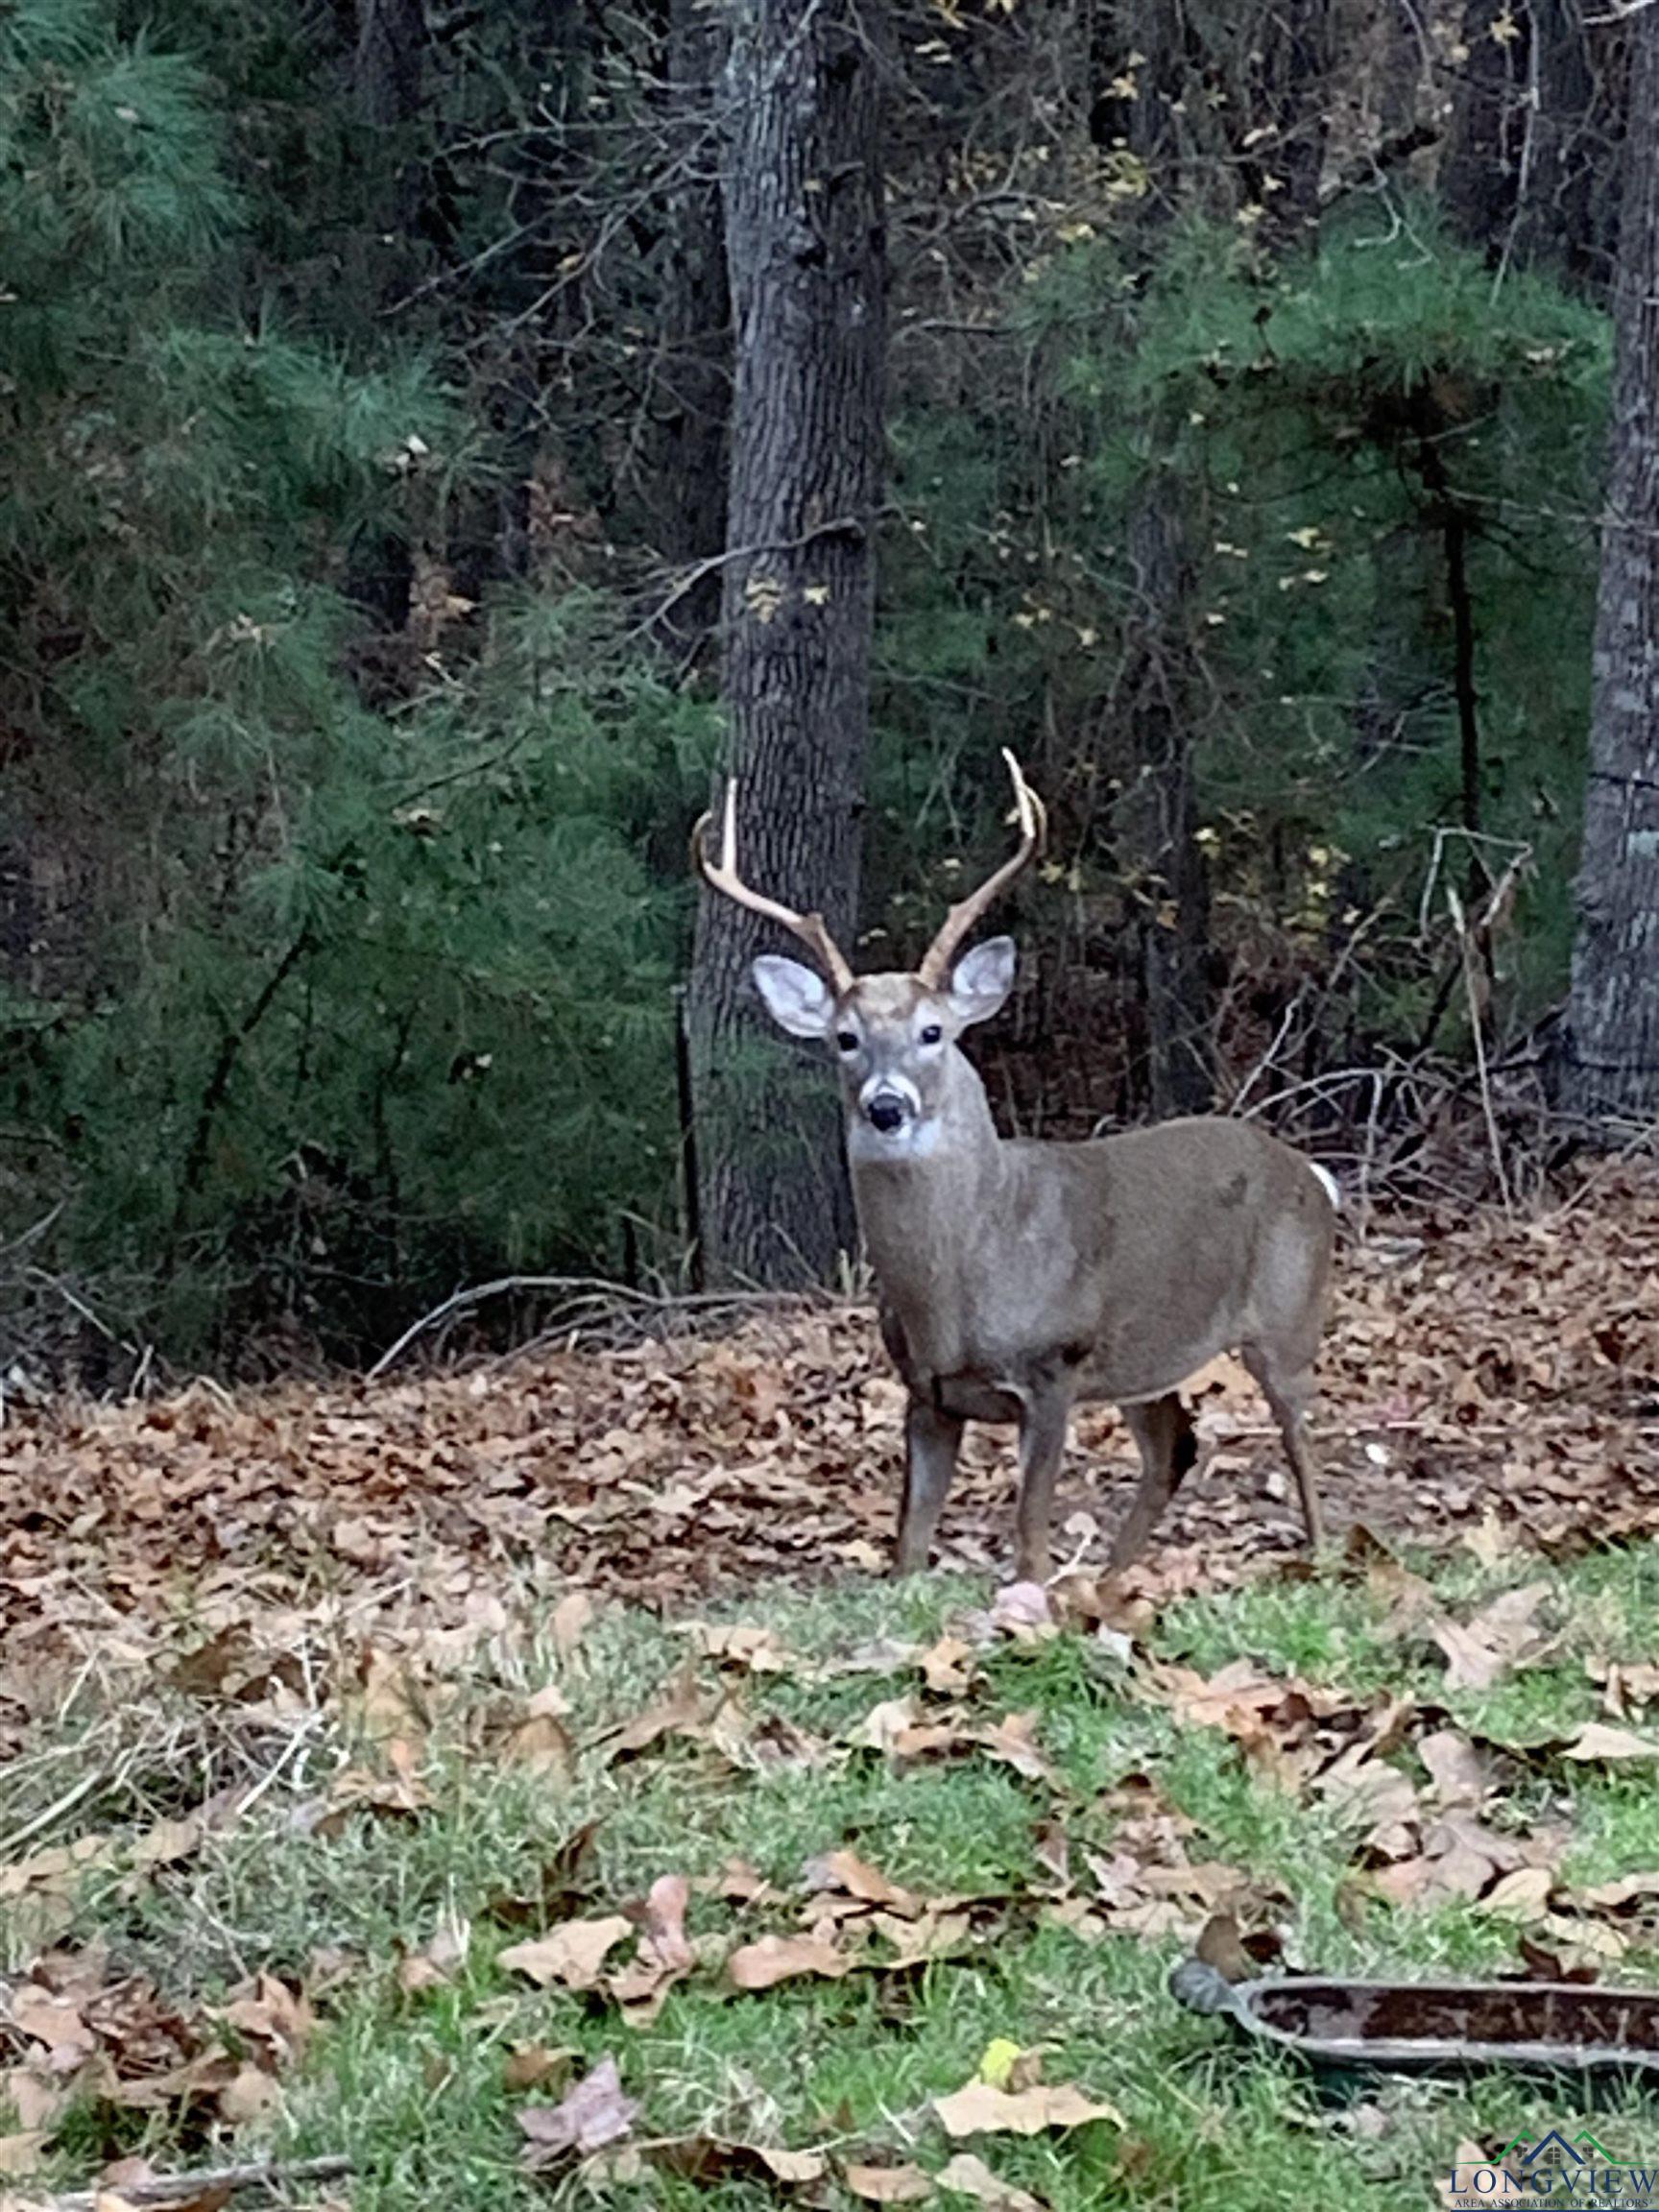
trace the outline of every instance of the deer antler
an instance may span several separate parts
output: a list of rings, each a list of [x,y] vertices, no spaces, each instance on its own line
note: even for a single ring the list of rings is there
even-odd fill
[[[962,939],[998,897],[1022,874],[1042,848],[1047,827],[1045,805],[1028,784],[1013,753],[1005,747],[1002,753],[1013,782],[1022,840],[1015,854],[973,893],[950,908],[944,923],[916,971],[921,980],[930,988],[937,988],[946,978]]]
[[[694,827],[691,839],[692,859],[707,884],[740,905],[776,922],[798,937],[814,956],[838,998],[854,985],[854,972],[834,942],[819,913],[803,914],[752,890],[741,879],[736,867],[735,811],[736,785],[729,781],[725,793],[720,861],[711,863],[707,851],[707,834],[712,816],[706,812]]]

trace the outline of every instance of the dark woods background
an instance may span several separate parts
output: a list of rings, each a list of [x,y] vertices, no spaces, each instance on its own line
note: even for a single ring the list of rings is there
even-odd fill
[[[1050,854],[1010,916],[1028,957],[1017,1008],[981,1053],[1003,1123],[1040,1132],[1239,1101],[1385,1190],[1434,1191],[1549,1160],[1586,1105],[1650,1111],[1659,1020],[1621,964],[1659,900],[1618,869],[1652,725],[1591,695],[1602,498],[1654,495],[1634,307],[1612,451],[1606,433],[1619,271],[1659,252],[1657,194],[1633,187],[1621,240],[1622,142],[1659,129],[1651,17],[1554,0],[1284,0],[1277,7],[1154,0],[12,0],[0,18],[0,1286],[12,1383],[73,1357],[91,1381],[128,1372],[137,1350],[229,1364],[365,1354],[461,1282],[529,1269],[686,1279],[672,989],[693,957],[685,837],[721,753],[723,661],[756,880],[825,909],[872,965],[913,956],[966,875],[1003,850],[1006,743],[1050,801]],[[739,1009],[746,924],[706,916],[689,998],[710,1260],[771,1279],[829,1264],[836,1237],[833,1116]],[[1603,650],[1639,666],[1647,539],[1609,533],[1635,564]],[[1586,932],[1566,1022],[1592,719],[1607,809],[1586,855]]]

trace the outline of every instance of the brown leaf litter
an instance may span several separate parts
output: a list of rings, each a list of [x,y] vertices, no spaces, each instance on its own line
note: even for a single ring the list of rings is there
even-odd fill
[[[516,1574],[527,1589],[620,1597],[670,1612],[770,1577],[819,1578],[885,1566],[898,1485],[902,1400],[864,1308],[843,1304],[765,1315],[720,1339],[542,1350],[463,1373],[228,1394],[206,1383],[133,1406],[71,1403],[10,1415],[0,1437],[0,1754],[7,1746],[5,1697],[30,1712],[29,1679],[50,1683],[66,1653],[168,1615],[181,1588],[215,1629],[349,1585],[365,1629],[381,1600],[454,1623]],[[1318,1420],[1333,1517],[1428,1539],[1475,1531],[1489,1512],[1503,1541],[1546,1551],[1652,1527],[1659,1503],[1659,1174],[1634,1165],[1609,1173],[1567,1212],[1527,1224],[1446,1211],[1391,1217],[1342,1254]],[[1170,1587],[1247,1576],[1299,1541],[1279,1448],[1264,1410],[1223,1361],[1202,1379],[1199,1407],[1211,1461],[1180,1493],[1159,1542]],[[1110,1408],[1081,1414],[1057,1523],[1080,1555],[1095,1555],[1133,1487],[1133,1455]],[[946,1559],[980,1569],[1011,1552],[1013,1471],[1005,1434],[975,1431],[942,1528]],[[762,1672],[775,1657],[764,1640],[728,1642],[722,1659]],[[584,1618],[565,1616],[555,1633],[580,1635]]]

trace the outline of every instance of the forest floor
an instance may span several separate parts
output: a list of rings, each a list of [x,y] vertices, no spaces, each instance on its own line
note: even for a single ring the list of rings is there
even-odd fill
[[[946,1517],[943,1572],[905,1586],[881,1582],[897,1488],[899,1401],[864,1310],[830,1305],[762,1312],[723,1336],[545,1349],[461,1373],[228,1395],[204,1382],[153,1403],[12,1412],[0,1436],[0,2195],[33,2205],[103,2176],[109,2203],[154,2201],[155,2176],[252,2158],[349,2157],[351,2176],[284,2183],[290,2201],[382,2208],[580,2202],[1248,2207],[1352,2197],[1420,2206],[1455,2159],[1578,2116],[1582,2099],[1504,2079],[1325,2091],[1175,2006],[1166,1976],[1195,1942],[1226,1968],[1659,1977],[1659,1176],[1614,1167],[1536,1218],[1391,1216],[1345,1250],[1317,1419],[1336,1551],[1311,1570],[1265,1413],[1230,1361],[1199,1379],[1206,1452],[1143,1570],[1103,1586],[1098,1561],[1132,1482],[1128,1443],[1109,1412],[1082,1420],[1060,1511],[1070,1570],[1049,1593],[1000,1589],[1013,1530],[1007,1439],[977,1437]],[[1613,2155],[1659,2163],[1659,2101],[1621,2091],[1593,2126]]]

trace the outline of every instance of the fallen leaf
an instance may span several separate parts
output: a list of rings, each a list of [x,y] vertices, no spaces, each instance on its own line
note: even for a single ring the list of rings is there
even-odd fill
[[[642,2155],[648,2162],[697,2185],[715,2187],[729,2180],[753,2180],[764,2186],[779,2184],[788,2188],[807,2185],[822,2179],[829,2171],[829,2160],[821,2151],[794,2151],[701,2135],[652,2143],[641,2147]]]
[[[976,2154],[961,2152],[955,2154],[933,2176],[937,2188],[951,2194],[967,2197],[996,2212],[1046,2212],[1041,2200],[1010,2183],[1003,2181]]]
[[[804,1870],[804,1883],[810,1892],[839,1890],[855,1899],[906,1914],[921,1911],[920,1901],[913,1893],[891,1881],[850,1850],[842,1849],[809,1861]]]
[[[967,1740],[981,1746],[994,1757],[1010,1765],[1019,1772],[1029,1779],[1048,1781],[1052,1778],[1046,1760],[1035,1743],[1036,1711],[1009,1715],[989,1728],[973,1731]]]
[[[554,1605],[550,1624],[554,1647],[561,1658],[568,1658],[575,1649],[594,1618],[597,1609],[592,1594],[579,1589],[565,1593]]]
[[[509,1946],[498,1954],[498,1964],[508,1971],[521,1973],[543,1988],[557,1983],[577,1992],[594,1987],[610,1951],[633,1933],[633,1924],[623,1915],[610,1915],[597,1918],[568,1921],[540,1939]]]
[[[1572,1741],[1561,1747],[1561,1756],[1576,1762],[1621,1763],[1659,1759],[1659,1743],[1623,1728],[1593,1721],[1585,1724]]]
[[[550,2047],[538,2043],[517,2045],[509,2053],[503,2064],[503,2084],[510,2092],[520,2093],[529,2089],[557,2084],[566,2077],[578,2054],[568,2047]]]
[[[0,2136],[0,2175],[20,2176],[34,2172],[44,2160],[49,2135],[42,2130],[27,2130]]]
[[[698,1955],[685,1934],[685,1921],[691,1887],[684,1876],[666,1874],[653,1884],[645,1903],[642,1931],[637,1956],[609,1983],[609,1993],[622,2007],[629,2026],[638,2028],[655,2018],[670,1987],[695,1966]]]
[[[769,1627],[746,1623],[717,1624],[695,1621],[676,1624],[676,1632],[691,1638],[701,1655],[758,1674],[786,1674],[799,1671],[799,1662]]]
[[[934,2113],[949,2135],[957,2140],[979,2133],[1009,2133],[1032,2135],[1054,2128],[1070,2128],[1103,2119],[1119,2128],[1127,2125],[1119,2111],[1111,2104],[1091,2099],[1075,2085],[1036,2084],[1018,2092],[1000,2090],[976,2080],[950,2095],[934,2100]]]
[[[879,1702],[870,1710],[846,1740],[854,1746],[883,1752],[892,1752],[901,1739],[916,1729],[919,1718],[918,1700],[908,1695]]]
[[[232,2078],[217,2094],[221,2116],[233,2128],[263,2118],[281,2104],[281,2091],[275,2078],[257,2066],[246,2064],[237,2069]]]
[[[1004,1586],[996,1593],[990,1614],[992,1627],[1017,1641],[1027,1642],[1055,1635],[1055,1625],[1046,1589],[1042,1583],[1027,1581]]]
[[[760,1992],[787,1980],[812,1976],[838,1980],[850,1971],[851,1961],[829,1944],[809,1936],[792,1937],[769,1935],[733,1952],[727,1963],[727,1973],[735,1989]]]
[[[1553,1884],[1552,1872],[1544,1867],[1523,1866],[1505,1874],[1478,1901],[1477,1910],[1490,1915],[1521,1921],[1536,1920],[1544,1915]]]
[[[609,1764],[640,1755],[667,1736],[698,1733],[706,1722],[703,1696],[689,1663],[674,1678],[663,1695],[630,1720],[601,1739]]]
[[[974,1670],[974,1648],[962,1639],[947,1633],[920,1654],[918,1664],[928,1691],[939,1696],[965,1695],[972,1689]]]
[[[1549,1594],[1549,1583],[1539,1581],[1504,1593],[1465,1623],[1444,1621],[1431,1624],[1430,1632],[1447,1658],[1449,1688],[1486,1689],[1514,1668],[1542,1654],[1547,1642],[1536,1622],[1537,1609]]]
[[[1008,2037],[993,2038],[982,2056],[977,2072],[977,2079],[996,2088],[1004,2089],[1009,2088],[1013,2069],[1022,2056],[1022,2046]]]
[[[588,2155],[628,2136],[639,2108],[622,2090],[615,2059],[607,2056],[554,2106],[533,2106],[521,2109],[517,2118],[526,2139],[522,2161],[532,2171],[541,2171],[570,2155]]]
[[[842,2178],[850,2193],[863,2201],[881,2204],[919,2202],[931,2198],[934,2192],[932,2178],[912,2162],[898,2167],[848,2164],[842,2168]]]
[[[1418,1753],[1429,1772],[1435,1800],[1445,1810],[1459,1808],[1478,1809],[1488,1788],[1485,1766],[1473,1743],[1455,1730],[1441,1729],[1422,1738],[1417,1746]]]
[[[524,1709],[523,1716],[511,1729],[502,1745],[507,1763],[561,1782],[568,1782],[574,1770],[575,1743],[564,1721],[569,1706],[562,1692],[550,1686],[533,1695]]]

